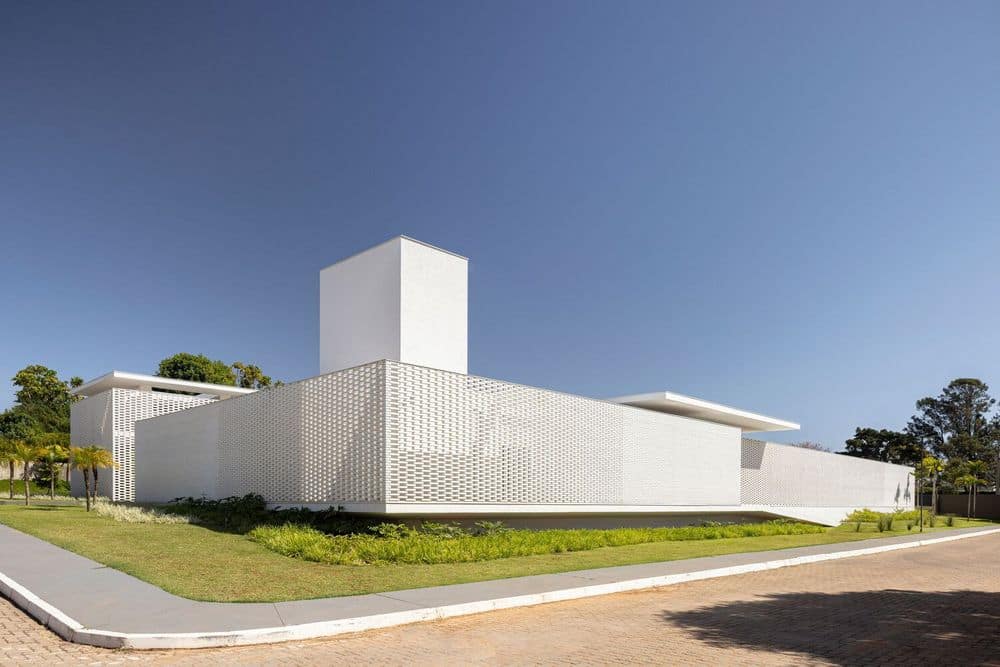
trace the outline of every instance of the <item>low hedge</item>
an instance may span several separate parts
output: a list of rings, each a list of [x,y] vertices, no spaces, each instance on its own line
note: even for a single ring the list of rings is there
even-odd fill
[[[294,524],[258,526],[249,532],[249,537],[269,549],[287,556],[322,563],[345,565],[404,563],[434,564],[483,561],[522,556],[551,554],[664,541],[680,541],[804,534],[825,532],[825,528],[811,524],[777,521],[753,524],[714,525],[670,528],[624,528],[608,530],[554,530],[534,531],[524,530],[490,531],[475,535],[465,533],[411,532],[389,537],[362,534],[346,535],[328,535],[308,525]]]

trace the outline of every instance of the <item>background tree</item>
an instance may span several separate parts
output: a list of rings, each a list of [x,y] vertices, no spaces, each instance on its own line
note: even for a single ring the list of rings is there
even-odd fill
[[[23,473],[25,504],[26,506],[30,504],[30,472],[32,464],[42,455],[42,451],[37,446],[25,441],[15,441],[12,448],[13,457],[23,466]]]
[[[69,393],[70,388],[81,385],[83,380],[76,376],[65,382],[61,381],[54,370],[39,364],[34,364],[25,367],[16,373],[12,380],[16,388],[16,405],[5,412],[21,415],[29,421],[29,430],[34,434],[45,432],[55,432],[70,433],[70,404],[78,398]]]
[[[13,410],[9,410],[0,414],[0,437],[4,442],[2,462],[7,464],[9,481],[9,497],[13,499],[13,487],[14,471],[17,460],[15,449],[16,443],[25,441],[29,438],[31,431],[31,424],[28,416]]]
[[[952,381],[939,396],[922,398],[916,404],[918,412],[908,423],[907,432],[913,436],[930,452],[947,459],[980,460],[989,453],[992,437],[988,415],[996,401],[988,394],[988,385],[976,378],[960,378]]]
[[[244,364],[241,362],[234,362],[231,367],[235,378],[236,385],[243,388],[261,389],[271,386],[272,382],[270,376],[264,375],[258,366],[251,364]]]
[[[70,449],[70,434],[59,432],[44,432],[32,435],[32,442],[41,447],[46,448],[52,446],[59,446],[66,452],[66,456],[60,463],[67,463]],[[47,483],[49,479],[47,464],[43,463],[36,468],[37,481],[41,483]],[[65,465],[65,482],[70,483],[70,467]]]
[[[47,467],[48,478],[50,491],[50,499],[54,499],[55,495],[55,483],[62,465],[67,460],[68,452],[65,448],[58,444],[50,444],[41,446],[36,444],[40,454],[39,460]]]
[[[157,372],[158,376],[162,377],[215,384],[235,386],[236,379],[230,366],[219,360],[212,360],[201,354],[196,355],[182,352],[166,358],[160,361]]]
[[[13,490],[14,472],[14,468],[16,461],[15,455],[13,447],[15,441],[5,438],[0,438],[0,463],[8,468],[8,484],[9,498],[13,500],[14,494]]]
[[[13,384],[18,387],[16,394],[16,401],[21,404],[38,403],[55,407],[70,403],[69,384],[60,380],[57,375],[56,371],[42,365],[34,364],[26,367],[17,372],[12,379]]]
[[[845,442],[845,453],[851,456],[897,464],[915,466],[920,462],[925,453],[919,442],[912,434],[899,432],[887,429],[862,428],[858,427],[855,432],[855,436]]]

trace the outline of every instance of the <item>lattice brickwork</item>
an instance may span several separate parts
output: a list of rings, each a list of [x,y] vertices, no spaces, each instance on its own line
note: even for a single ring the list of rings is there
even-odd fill
[[[910,468],[750,439],[744,439],[742,444],[741,485],[741,504],[798,507],[910,507],[913,503]]]
[[[80,446],[99,445],[109,450],[113,449],[113,437],[112,400],[111,392],[103,392],[71,404],[71,436],[70,441],[72,446]],[[82,496],[84,492],[84,482],[80,471],[74,469],[71,473],[71,490],[73,494]],[[99,494],[105,496],[112,495],[112,479],[109,471],[100,480]]]
[[[135,463],[135,421],[171,413],[212,402],[214,399],[159,392],[144,391],[115,388],[98,396],[86,398],[86,402],[95,400],[106,394],[111,394],[113,429],[112,453],[120,468],[114,471],[109,471],[113,480],[112,499],[116,501],[133,501],[135,497],[134,467]]]
[[[387,461],[387,503],[650,505],[738,504],[739,429],[511,383],[386,361]]]
[[[303,503],[380,503],[384,501],[384,405],[384,364],[377,362],[227,400],[221,404],[219,451],[219,487],[223,495],[261,494],[270,502]]]

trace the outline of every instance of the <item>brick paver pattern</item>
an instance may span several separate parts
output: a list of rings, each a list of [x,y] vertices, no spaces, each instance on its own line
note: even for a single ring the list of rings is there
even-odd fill
[[[858,664],[1000,665],[1000,536],[989,536],[913,549],[691,583],[664,588],[496,612],[318,640],[271,645],[188,651],[111,651],[65,643],[0,598],[0,664],[334,664],[696,664],[727,665]]]

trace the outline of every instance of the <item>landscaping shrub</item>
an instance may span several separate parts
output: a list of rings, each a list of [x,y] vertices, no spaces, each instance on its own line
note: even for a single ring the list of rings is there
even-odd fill
[[[870,509],[863,509],[854,511],[846,517],[845,522],[852,522],[877,523],[879,519],[884,514]],[[891,513],[893,520],[917,520],[919,517],[919,511],[915,509],[913,510],[899,511]]]
[[[380,537],[376,534],[327,535],[312,526],[292,523],[279,526],[262,525],[249,532],[249,538],[283,555],[324,563],[347,565],[398,563],[439,563],[472,562],[522,556],[561,553],[662,541],[678,541],[822,533],[827,529],[817,525],[785,522],[754,523],[711,527],[643,528],[625,528],[609,530],[547,530],[543,531],[511,530],[473,535],[433,527],[431,533],[418,531],[391,537]],[[394,533],[396,529],[378,528],[375,533]]]
[[[391,523],[387,522],[375,525],[370,528],[371,532],[380,537],[386,538],[401,539],[417,533],[414,529],[406,524],[400,523]]]
[[[946,517],[946,525],[949,527],[954,527],[955,517],[951,515],[950,515]]]
[[[429,521],[422,521],[419,527],[419,533],[430,536],[446,539],[452,539],[469,534],[457,523],[441,523]]]
[[[323,532],[335,535],[342,535],[368,532],[377,522],[372,519],[346,515],[340,508],[331,507],[325,510],[316,511],[304,508],[268,508],[265,499],[255,493],[216,500],[188,497],[175,499],[161,509],[166,513],[195,517],[202,524],[229,532],[245,533],[260,525],[280,525],[291,523],[313,526]]]
[[[512,530],[501,521],[495,521],[481,520],[474,523],[475,529],[474,534],[481,535],[497,535],[506,533]]]
[[[93,504],[93,511],[98,515],[107,517],[119,522],[128,523],[177,524],[197,523],[197,519],[172,513],[166,513],[155,509],[129,505],[115,504],[106,498],[98,497]]]
[[[892,531],[892,527],[894,518],[894,514],[879,514],[877,521],[877,528],[879,532]]]

